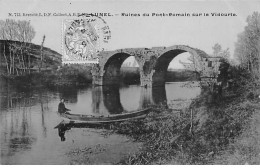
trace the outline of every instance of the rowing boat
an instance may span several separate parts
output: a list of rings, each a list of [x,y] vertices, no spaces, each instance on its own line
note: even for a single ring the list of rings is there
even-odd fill
[[[84,115],[78,114],[64,113],[60,114],[60,116],[71,121],[76,121],[88,123],[105,123],[112,122],[123,121],[133,119],[146,117],[146,115],[150,112],[150,108],[140,110],[131,112],[121,114],[117,114],[104,116],[102,114],[102,116]]]

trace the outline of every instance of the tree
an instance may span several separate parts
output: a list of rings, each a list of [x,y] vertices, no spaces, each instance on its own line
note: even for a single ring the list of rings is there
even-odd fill
[[[222,50],[222,48],[220,44],[217,43],[212,47],[213,51],[213,56],[217,57],[221,52]]]
[[[224,60],[225,61],[229,63],[230,61],[230,53],[229,48],[225,49],[226,50],[223,50],[221,45],[217,43],[212,47],[213,51],[213,57],[222,57]]]
[[[181,63],[185,69],[193,71],[196,71],[195,62],[195,60],[193,59],[195,59],[193,55],[190,55],[187,59],[188,62],[184,62],[180,60],[179,61],[180,65]]]
[[[243,32],[238,35],[238,39],[236,43],[235,44],[235,51],[234,55],[235,57],[239,62],[241,67],[246,69],[251,72],[252,76],[256,79],[260,79],[260,60],[259,56],[260,48],[260,13],[256,12],[253,12],[253,14],[249,16],[248,16],[246,20],[247,24],[245,27]]]
[[[212,48],[213,50],[213,54],[210,56],[217,57],[222,57],[226,62],[230,63],[231,59],[230,61],[230,53],[229,48],[228,48],[224,50],[222,50],[222,48],[220,44],[216,43]],[[183,68],[190,70],[195,71],[199,68],[196,66],[199,66],[198,63],[196,65],[196,58],[192,55],[190,55],[187,59],[187,60],[188,61],[184,62],[180,60],[179,63],[180,63],[185,67]]]
[[[5,28],[6,24],[5,26],[6,23],[4,21],[0,20],[0,39],[6,39],[5,34]],[[7,74],[9,74],[9,67],[8,60],[6,54],[6,46],[4,42],[3,44],[3,52],[2,50],[3,54],[3,57],[4,55],[7,70]],[[1,49],[2,49],[1,45],[0,48]],[[1,59],[2,61],[2,56]]]
[[[41,52],[40,61],[39,68],[39,72],[41,72],[42,65],[43,59],[43,47],[45,39],[45,35],[44,34],[43,39],[41,46]]]
[[[31,43],[30,43],[34,37],[35,36],[35,32],[29,21],[17,21],[10,19],[6,19],[5,21],[1,20],[0,21],[0,40],[4,40],[3,45],[3,49],[4,49],[3,53],[7,70],[7,75],[12,75],[16,74],[17,75],[29,72],[30,74],[30,69],[31,57],[28,51],[29,51]]]

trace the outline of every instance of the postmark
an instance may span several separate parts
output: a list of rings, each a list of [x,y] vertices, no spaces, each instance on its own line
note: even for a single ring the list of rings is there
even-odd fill
[[[102,18],[92,15],[87,15],[83,14],[76,19],[68,19],[63,21],[62,38],[63,38],[62,45],[63,50],[62,63],[65,64],[76,64],[95,63],[99,63],[99,53],[105,50],[105,46],[111,38],[111,32],[109,27],[106,22]]]

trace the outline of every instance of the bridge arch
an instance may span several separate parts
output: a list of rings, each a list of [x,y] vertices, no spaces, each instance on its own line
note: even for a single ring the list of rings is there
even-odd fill
[[[117,53],[113,55],[112,55],[107,61],[104,66],[103,84],[105,85],[108,84],[116,84],[120,83],[120,70],[121,66],[126,59],[131,56],[129,53]]]
[[[102,85],[112,85],[119,84],[120,82],[120,69],[124,61],[131,56],[134,56],[137,62],[140,69],[140,59],[137,58],[136,53],[135,53],[137,49],[120,49],[122,50],[109,51],[101,53],[100,57],[99,58],[99,64],[93,66],[92,68],[93,84]]]
[[[170,47],[164,47],[142,48],[131,48],[123,49],[112,51],[104,51],[99,54],[99,63],[92,66],[92,70],[91,71],[93,79],[92,82],[96,85],[110,85],[119,84],[120,76],[120,70],[121,66],[126,59],[131,56],[134,56],[139,66],[140,78],[141,86],[147,86],[149,87],[164,84],[165,80],[165,75],[170,62],[178,55],[182,53],[187,52],[191,54],[194,58],[195,67],[194,71],[201,76],[203,76],[203,80],[207,81],[208,79],[212,79],[218,77],[214,74],[219,73],[218,70],[220,64],[219,59],[212,58],[207,55],[204,51],[184,45],[175,45]]]
[[[163,85],[164,85],[166,77],[167,70],[170,63],[174,58],[180,54],[187,52],[191,54],[194,59],[194,71],[197,71],[195,72],[200,73],[202,70],[202,66],[203,58],[207,58],[207,54],[204,52],[200,50],[192,48],[188,46],[180,45],[175,45],[177,46],[173,46],[165,48],[157,58],[156,62],[153,67],[152,74],[152,86]]]

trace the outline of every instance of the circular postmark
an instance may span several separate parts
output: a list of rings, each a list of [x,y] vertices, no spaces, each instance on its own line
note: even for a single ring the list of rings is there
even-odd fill
[[[65,20],[63,25],[64,39],[64,56],[63,63],[98,63],[98,52],[104,51],[104,47],[107,42],[111,39],[111,32],[109,27],[105,21],[101,18],[96,16],[90,15],[85,15],[86,17],[81,18],[73,20]]]

